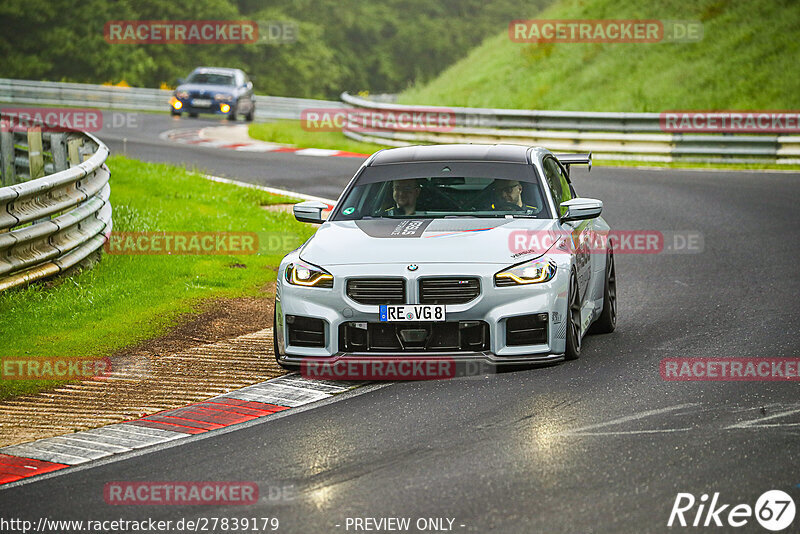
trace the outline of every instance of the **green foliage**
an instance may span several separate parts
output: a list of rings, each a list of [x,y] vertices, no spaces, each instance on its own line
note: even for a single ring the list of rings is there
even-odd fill
[[[429,81],[488,36],[504,29],[510,19],[532,17],[548,0],[534,0],[521,6],[517,0],[441,0],[434,2],[427,0],[274,0],[120,0],[112,2],[105,0],[3,0],[0,4],[0,77],[95,83],[127,81],[132,86],[157,87],[163,82],[171,84],[198,65],[240,67],[251,75],[258,93],[302,97],[337,98],[341,91],[397,92],[416,82]],[[298,41],[284,44],[108,44],[102,35],[105,23],[114,20],[210,20],[292,21],[298,24]]]
[[[704,27],[704,39],[694,43],[656,43],[644,44],[572,43],[540,44],[511,42],[506,31],[492,37],[429,84],[418,84],[401,95],[402,103],[507,108],[651,112],[688,109],[715,110],[736,109],[797,109],[800,79],[795,73],[797,60],[800,55],[800,3],[792,0],[763,0],[744,2],[729,0],[674,0],[645,3],[634,0],[560,0],[535,18],[550,19],[652,19],[701,21]]]

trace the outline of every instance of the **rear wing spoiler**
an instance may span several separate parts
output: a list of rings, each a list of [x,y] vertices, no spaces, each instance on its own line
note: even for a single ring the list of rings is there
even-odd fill
[[[592,161],[592,154],[591,153],[579,154],[555,154],[556,159],[566,168],[568,175],[570,170],[570,165],[575,165],[579,164],[588,165],[588,170],[591,171]]]

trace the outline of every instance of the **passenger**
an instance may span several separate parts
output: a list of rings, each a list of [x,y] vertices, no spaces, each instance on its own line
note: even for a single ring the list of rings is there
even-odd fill
[[[491,210],[502,211],[513,211],[530,210],[539,211],[536,206],[527,205],[523,203],[522,196],[523,187],[519,181],[515,180],[510,180],[496,179],[493,184],[495,198],[491,205]]]
[[[384,211],[389,216],[408,215],[412,215],[416,213],[416,208],[417,202],[421,189],[419,182],[415,179],[406,179],[402,180],[395,180],[393,183],[393,198],[396,205]]]

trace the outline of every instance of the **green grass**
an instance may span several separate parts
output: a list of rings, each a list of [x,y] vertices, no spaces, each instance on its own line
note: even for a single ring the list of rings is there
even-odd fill
[[[703,22],[704,36],[701,42],[636,44],[570,43],[544,44],[510,42],[506,28],[499,28],[496,36],[487,40],[428,84],[410,88],[399,98],[402,103],[523,109],[598,111],[654,112],[668,110],[797,110],[797,96],[800,92],[800,76],[796,75],[800,46],[800,3],[789,0],[762,0],[743,2],[732,0],[668,0],[644,3],[636,0],[559,0],[540,14],[537,19],[638,19],[691,20]]]
[[[260,206],[289,200],[257,190],[212,182],[176,166],[144,163],[118,156],[110,158],[114,232],[156,232],[160,231],[209,232],[257,232],[261,236],[289,236],[286,246],[247,255],[105,255],[94,268],[69,277],[57,278],[54,283],[40,283],[0,294],[0,357],[100,357],[110,355],[122,348],[162,334],[184,314],[198,311],[202,302],[209,299],[264,294],[258,290],[275,279],[275,268],[284,254],[310,236],[314,228],[295,221],[291,214],[265,210]],[[54,386],[53,382],[0,380],[0,399]]]
[[[386,146],[359,142],[349,139],[340,132],[309,131],[302,128],[300,121],[292,120],[281,120],[270,123],[261,123],[251,124],[249,128],[249,135],[253,138],[268,142],[291,145],[303,148],[317,148],[339,150],[361,154],[371,154]]]

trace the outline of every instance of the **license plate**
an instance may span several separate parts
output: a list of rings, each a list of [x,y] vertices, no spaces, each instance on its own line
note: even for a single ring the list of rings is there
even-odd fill
[[[445,321],[445,305],[381,305],[379,311],[379,321],[384,322],[410,322],[423,321],[432,322]]]
[[[211,100],[207,99],[193,99],[191,104],[195,107],[210,107],[212,102]]]

